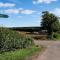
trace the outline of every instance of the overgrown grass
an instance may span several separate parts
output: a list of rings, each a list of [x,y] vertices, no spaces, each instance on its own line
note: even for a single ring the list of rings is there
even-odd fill
[[[34,43],[33,44],[33,39],[30,37],[25,37],[20,34],[16,31],[5,28],[0,28],[0,53],[7,51],[11,51],[17,49],[27,48],[33,45]]]
[[[25,60],[25,58],[35,54],[37,52],[41,51],[42,49],[42,47],[38,47],[34,46],[31,48],[21,49],[14,51],[7,52],[0,54],[0,60]]]

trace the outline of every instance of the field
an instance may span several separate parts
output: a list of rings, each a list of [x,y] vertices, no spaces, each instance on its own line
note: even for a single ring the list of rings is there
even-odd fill
[[[12,27],[14,28],[10,28],[10,29],[18,31],[18,32],[24,36],[30,36],[34,39],[39,40],[47,40],[47,34],[45,29],[44,31],[42,27]]]

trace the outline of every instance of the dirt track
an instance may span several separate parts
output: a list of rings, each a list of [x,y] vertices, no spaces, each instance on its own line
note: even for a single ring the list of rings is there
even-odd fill
[[[34,42],[38,45],[42,45],[47,47],[47,49],[34,60],[60,60],[60,41],[36,41]]]

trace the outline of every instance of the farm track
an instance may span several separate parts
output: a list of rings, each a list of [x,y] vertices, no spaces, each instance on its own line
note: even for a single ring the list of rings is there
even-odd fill
[[[34,41],[36,45],[42,45],[46,47],[47,47],[45,51],[41,54],[39,54],[39,56],[33,60],[60,60],[60,41]]]

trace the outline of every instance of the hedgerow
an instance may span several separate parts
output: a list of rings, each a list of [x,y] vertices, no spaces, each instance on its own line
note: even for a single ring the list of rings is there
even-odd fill
[[[0,52],[9,51],[17,49],[27,48],[33,44],[33,42],[32,38],[28,37],[24,37],[16,31],[11,30],[6,28],[0,28]]]

